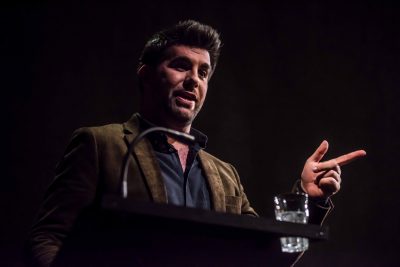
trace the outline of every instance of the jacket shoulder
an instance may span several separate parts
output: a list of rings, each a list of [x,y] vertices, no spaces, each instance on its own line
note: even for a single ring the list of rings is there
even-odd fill
[[[138,115],[134,114],[129,120],[123,123],[116,123],[101,125],[102,126],[83,127],[75,130],[73,136],[80,135],[88,135],[101,142],[102,141],[109,142],[113,140],[122,140],[126,134],[133,136],[137,135],[139,131],[139,124]]]
[[[114,140],[122,140],[124,137],[124,124],[120,123],[112,123],[114,124],[110,124],[99,126],[85,127],[79,128],[74,131],[72,135],[72,139],[85,137],[88,138],[92,139],[96,141],[96,143],[109,143],[113,141]]]
[[[114,135],[118,133],[123,133],[123,123],[112,123],[114,124],[109,124],[98,126],[83,127],[79,128],[74,131],[74,134],[91,134],[97,136],[95,137],[100,137],[105,136]]]
[[[232,168],[233,166],[231,164],[224,161],[209,153],[203,150],[201,150],[202,157],[204,157],[206,159],[211,161],[218,166],[222,166],[228,168]]]
[[[203,150],[200,150],[202,161],[204,163],[208,161],[208,162],[212,162],[221,177],[224,177],[230,180],[236,184],[240,184],[239,177],[237,171],[233,165],[220,159],[213,155]]]

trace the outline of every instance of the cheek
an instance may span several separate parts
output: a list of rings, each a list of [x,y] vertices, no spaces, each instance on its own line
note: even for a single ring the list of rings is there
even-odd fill
[[[207,85],[204,85],[200,88],[199,93],[200,96],[202,100],[203,102],[206,97],[207,92],[208,88],[208,87]]]
[[[168,71],[166,72],[165,72],[162,79],[164,84],[168,86],[173,86],[173,87],[177,85],[182,82],[183,82],[184,78],[184,74],[183,76],[182,73],[172,71]]]
[[[207,93],[208,89],[208,82],[204,82],[202,86],[201,87],[201,92],[204,96],[205,97]]]

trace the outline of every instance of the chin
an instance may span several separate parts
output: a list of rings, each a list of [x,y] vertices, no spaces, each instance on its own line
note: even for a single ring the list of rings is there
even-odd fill
[[[191,124],[196,116],[197,112],[196,114],[194,111],[185,110],[181,110],[181,108],[174,110],[172,112],[173,117],[178,123],[186,125]]]

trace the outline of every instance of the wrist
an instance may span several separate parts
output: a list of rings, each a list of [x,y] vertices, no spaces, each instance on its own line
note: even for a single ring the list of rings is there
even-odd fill
[[[313,197],[309,195],[309,199],[316,204],[322,206],[327,206],[329,203],[329,197]],[[298,179],[293,187],[293,188],[292,192],[299,193],[303,193],[308,194],[304,187],[301,179]]]

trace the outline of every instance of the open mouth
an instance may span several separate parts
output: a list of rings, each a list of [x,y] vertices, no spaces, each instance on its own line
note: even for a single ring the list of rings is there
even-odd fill
[[[182,90],[175,92],[175,97],[177,105],[188,109],[194,109],[195,105],[195,103],[197,100],[197,98],[195,94],[194,93]]]
[[[197,98],[195,94],[194,93],[182,90],[178,91],[175,94],[176,97],[182,99],[186,101],[192,101],[196,102],[197,100]]]

